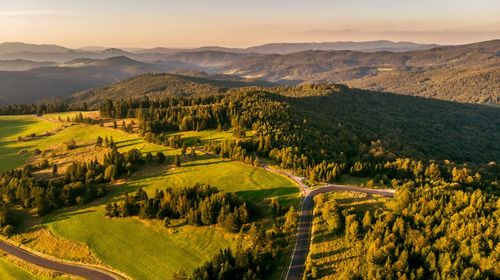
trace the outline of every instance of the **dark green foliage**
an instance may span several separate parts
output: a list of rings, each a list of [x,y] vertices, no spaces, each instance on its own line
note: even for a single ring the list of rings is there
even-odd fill
[[[156,157],[156,159],[157,163],[161,164],[165,162],[166,158],[166,157],[163,152],[157,152]]]
[[[148,197],[147,193],[141,189],[133,196],[126,195],[124,201],[120,203],[117,209],[111,206],[106,206],[106,215],[113,217],[139,216],[145,219],[161,219],[170,223],[170,219],[186,219],[189,224],[198,225],[207,225],[218,224],[232,232],[238,232],[243,224],[249,222],[250,217],[249,210],[246,203],[240,201],[234,193],[221,192],[209,185],[197,185],[189,188],[177,189],[168,188],[163,191],[156,191],[153,197]]]
[[[277,262],[285,252],[285,248],[291,243],[293,230],[289,232],[285,227],[287,219],[283,217],[279,217],[271,229],[267,231],[260,225],[253,224],[246,235],[249,244],[246,248],[240,244],[235,250],[229,249],[221,250],[209,261],[195,270],[189,279],[272,279],[271,277],[276,270]],[[186,273],[178,273],[178,278]]]
[[[181,161],[179,155],[175,155],[174,158],[174,164],[176,167],[180,167],[181,165]]]

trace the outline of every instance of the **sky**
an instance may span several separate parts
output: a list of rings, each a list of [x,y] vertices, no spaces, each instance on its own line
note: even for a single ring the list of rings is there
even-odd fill
[[[75,48],[86,46],[127,47],[194,47],[216,45],[230,47],[244,47],[275,42],[306,42],[386,40],[446,44],[460,44],[500,38],[500,0],[494,0],[303,0],[255,0],[249,1],[231,0],[19,0],[0,0],[0,42],[50,43]]]

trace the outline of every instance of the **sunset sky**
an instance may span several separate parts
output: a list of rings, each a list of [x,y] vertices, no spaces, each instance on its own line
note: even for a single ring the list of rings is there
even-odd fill
[[[72,47],[79,47],[92,45],[122,47],[193,47],[211,45],[242,47],[272,42],[362,41],[382,39],[428,43],[456,44],[500,38],[500,0],[428,0],[412,1],[310,0],[306,1],[286,0],[255,0],[249,1],[227,0],[186,0],[180,1],[138,0],[2,0],[0,4],[0,42],[15,41],[34,43],[52,43]]]

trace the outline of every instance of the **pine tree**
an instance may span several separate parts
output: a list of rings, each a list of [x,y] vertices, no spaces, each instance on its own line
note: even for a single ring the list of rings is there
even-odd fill
[[[53,164],[52,169],[52,175],[55,176],[57,175],[58,169],[57,165],[55,164]]]
[[[174,164],[175,166],[180,167],[181,165],[181,163],[179,155],[175,155],[174,158]]]

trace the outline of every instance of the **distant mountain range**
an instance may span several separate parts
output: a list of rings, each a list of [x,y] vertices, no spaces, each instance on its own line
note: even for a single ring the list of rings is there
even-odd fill
[[[0,105],[24,103],[31,103],[52,98],[65,97],[80,91],[109,84],[128,78],[145,73],[157,73],[174,71],[177,69],[191,69],[195,71],[200,69],[197,66],[179,62],[164,62],[152,64],[133,60],[124,56],[118,56],[105,59],[77,59],[61,64],[55,66],[36,68],[25,71],[0,71]]]
[[[146,73],[168,73],[230,81],[251,82],[262,85],[283,84],[289,85],[307,83],[342,83],[361,88],[471,103],[500,103],[500,39],[478,43],[456,46],[445,46],[425,45],[403,42],[375,41],[371,42],[299,43],[270,44],[244,49],[230,49],[219,47],[205,47],[194,49],[175,49],[161,48],[136,50],[98,47],[86,47],[79,50],[72,50],[53,45],[34,45],[18,43],[0,43],[0,105],[41,101],[48,98],[65,97],[78,92],[106,85]],[[340,49],[349,48],[354,50],[329,50],[336,48]],[[404,48],[413,50],[401,52]]]
[[[170,60],[168,56],[180,53],[213,51],[218,52],[248,54],[256,53],[261,54],[283,54],[308,50],[354,50],[371,52],[372,51],[392,51],[396,52],[412,50],[429,49],[438,46],[434,44],[421,44],[406,42],[378,41],[370,41],[366,42],[335,42],[313,43],[278,43],[268,44],[246,48],[230,48],[215,46],[208,46],[196,48],[168,48],[160,47],[148,49],[132,48],[123,49],[113,48],[108,48],[100,46],[90,46],[77,49],[72,49],[54,45],[39,45],[16,42],[8,42],[0,44],[0,58],[5,60],[20,59],[36,61],[51,61],[62,62],[77,58],[96,58],[103,59],[111,56],[126,55],[134,59],[146,61],[163,60]]]
[[[311,83],[342,83],[363,88],[381,91],[385,91],[464,102],[483,103],[500,103],[500,39],[484,42],[458,46],[438,47],[432,49],[397,53],[391,52],[325,51],[307,51],[281,55],[276,54],[248,56],[226,66],[218,71],[227,74],[236,75],[247,78],[256,78],[284,84]]]

